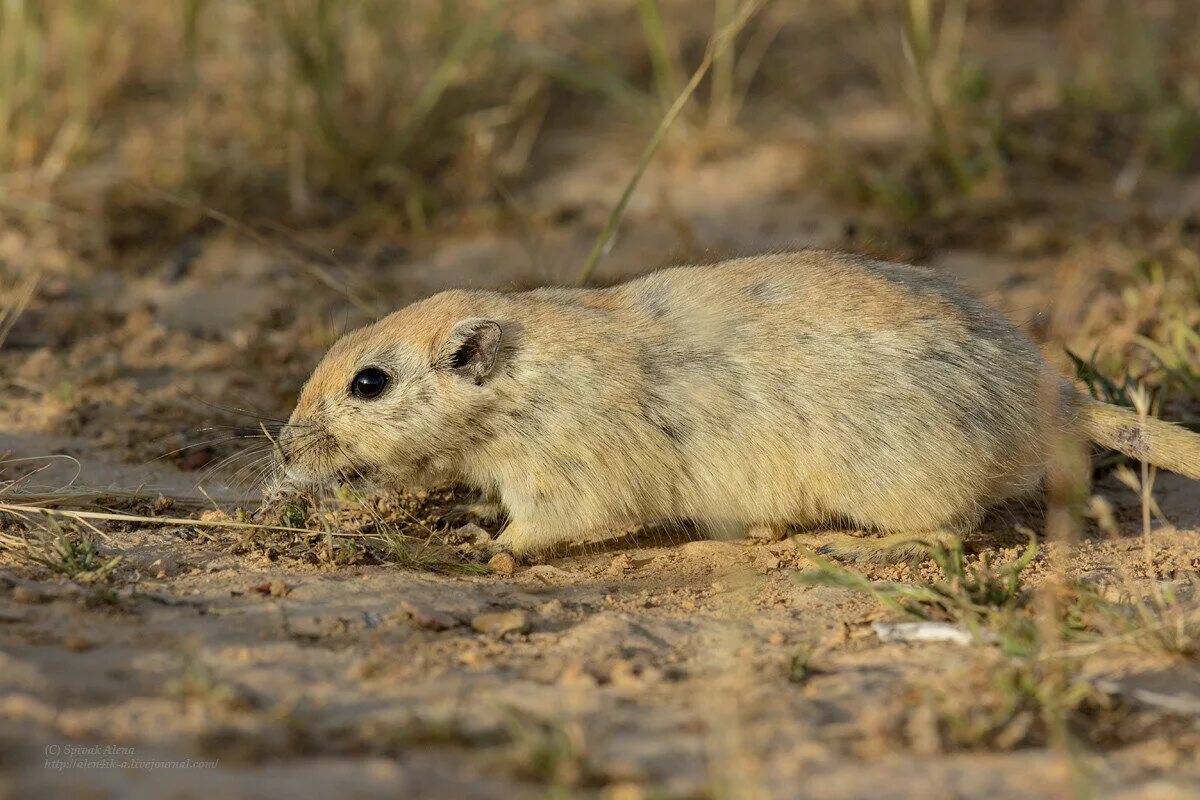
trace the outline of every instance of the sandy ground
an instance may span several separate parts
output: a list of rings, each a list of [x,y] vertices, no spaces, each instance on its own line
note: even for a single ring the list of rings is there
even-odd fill
[[[943,745],[926,708],[947,687],[969,686],[997,662],[992,647],[879,642],[870,623],[896,616],[848,589],[800,587],[793,574],[807,563],[795,544],[698,541],[676,534],[599,544],[504,576],[416,573],[391,565],[327,566],[238,546],[238,534],[110,525],[110,545],[126,559],[103,593],[54,578],[10,552],[0,582],[2,756],[11,789],[26,797],[86,790],[95,796],[543,796],[549,786],[580,794],[762,797],[1063,796],[1084,780],[1120,797],[1187,796],[1200,789],[1195,727],[1174,721],[1169,742],[1135,719],[1091,754],[1072,759],[1042,743],[1000,753],[960,751]],[[63,451],[82,461],[80,484],[192,493],[209,463],[238,450],[236,441],[152,461],[160,452],[213,436],[193,430],[218,413],[203,401],[285,412],[286,399],[336,327],[305,336],[335,306],[352,319],[344,298],[323,296],[287,263],[227,238],[212,240],[185,276],[171,284],[159,272],[66,285],[52,302],[32,308],[14,336],[15,388],[2,401],[3,445],[15,457]],[[393,277],[401,300],[450,284],[508,285],[542,279],[512,239],[490,235],[434,247],[426,257],[372,268]],[[783,244],[745,231],[735,214],[754,216],[765,228],[811,230],[809,241],[835,245],[838,228],[828,210],[745,198],[708,215],[721,226],[705,233],[723,250]],[[1155,560],[1164,573],[1196,570],[1200,491],[1187,481],[1163,478],[1158,501],[1180,530],[1154,536]],[[999,303],[1037,279],[1020,279],[1022,265],[958,251],[938,261]],[[1079,576],[1143,563],[1141,548],[1096,537],[1071,560]],[[975,545],[996,558],[1014,558],[1020,546],[1012,515],[1038,525],[1036,510],[1001,513]],[[638,254],[670,236],[645,213],[615,254],[609,269],[636,271]],[[1200,692],[1194,667],[1162,665],[1143,655],[1138,664],[1112,664],[1113,674],[1167,674],[1172,691]],[[766,147],[749,161],[720,164],[753,188],[755,175],[787,175],[783,156]],[[541,263],[570,266],[586,239],[560,232]],[[1112,481],[1102,486],[1117,501],[1130,534],[1138,530],[1136,498]],[[478,633],[471,621],[490,612],[509,612],[514,632]],[[223,482],[228,470],[203,479],[216,499],[239,493]],[[136,768],[133,761],[193,762],[190,768]],[[49,486],[74,468],[60,464],[37,477]],[[875,578],[914,578],[905,566],[876,570]],[[813,669],[795,673],[795,654],[813,653]],[[771,197],[779,183],[764,178],[760,192]],[[44,390],[70,374],[72,386]],[[692,181],[722,180],[701,170]]]
[[[975,746],[936,709],[986,694],[1004,659],[993,645],[882,643],[871,623],[897,617],[867,597],[844,589],[801,586],[794,574],[808,564],[796,542],[703,541],[667,532],[590,545],[506,575],[432,572],[383,563],[330,564],[226,530],[104,523],[102,549],[124,557],[111,580],[95,588],[55,577],[11,548],[0,553],[0,790],[17,797],[812,797],[1200,797],[1200,673],[1195,664],[1145,652],[1098,654],[1086,670],[1116,686],[1120,707],[1077,719],[1073,749],[1054,744],[1030,721]],[[334,242],[298,234],[270,248],[228,229],[210,228],[173,252],[132,253],[118,269],[56,260],[0,355],[0,459],[68,454],[35,477],[44,490],[66,484],[200,498],[197,483],[216,501],[257,499],[256,466],[213,425],[247,423],[230,406],[283,417],[307,371],[339,332],[367,320],[369,312],[313,277],[313,262],[375,307],[390,308],[448,286],[516,287],[571,280],[630,168],[637,146],[612,138],[569,142],[557,151],[562,167],[533,181],[518,194],[525,224],[431,238],[414,247]],[[654,168],[639,191],[600,277],[607,282],[666,264],[805,244],[914,257],[950,272],[1044,340],[1069,340],[1072,316],[1059,313],[1107,290],[1074,265],[1111,263],[1111,241],[1092,235],[1130,210],[1089,186],[1046,186],[1072,202],[1053,234],[1072,243],[1069,257],[1050,245],[1037,214],[977,238],[948,229],[930,241],[878,226],[805,189],[820,156],[786,140],[738,143],[720,155]],[[1110,476],[1096,487],[1115,504],[1122,539],[1112,542],[1093,529],[1069,559],[1071,575],[1100,582],[1127,571],[1138,581],[1182,579],[1200,567],[1200,485],[1163,475],[1155,494],[1174,530],[1158,523],[1143,549],[1138,499]],[[1000,511],[970,545],[997,560],[1014,559],[1024,543],[1016,524],[1042,525],[1036,507]],[[843,130],[878,135],[895,119],[859,118],[851,102],[843,115]],[[872,579],[905,580],[933,577],[929,566],[868,569]],[[1183,704],[1169,714],[1137,700],[1139,688],[1167,694]],[[1050,552],[1044,547],[1028,577],[1036,585],[1048,575]],[[149,513],[149,503],[111,501],[114,509]],[[0,257],[30,244],[20,237],[0,242]],[[836,532],[816,530],[798,544],[817,545]],[[6,464],[1,479],[24,473],[29,462]]]
[[[1038,746],[1001,754],[942,751],[922,704],[948,684],[978,681],[996,655],[956,645],[880,644],[869,625],[884,615],[874,604],[844,590],[798,588],[791,573],[802,561],[790,543],[765,546],[703,541],[558,559],[505,578],[440,578],[383,567],[328,570],[281,568],[153,533],[130,538],[134,555],[177,558],[170,578],[145,580],[99,607],[69,587],[18,582],[3,603],[5,758],[28,797],[88,788],[96,796],[541,796],[556,783],[582,794],[689,796],[838,797],[988,796],[1065,796],[1082,770],[1111,797],[1192,796],[1200,778],[1194,756],[1195,731],[1169,729],[1180,739],[1167,746],[1144,733],[1077,764]],[[91,756],[92,760],[193,761],[192,769],[81,768],[87,755],[53,758],[73,744],[128,747],[133,755]],[[485,612],[516,610],[529,631],[499,636],[474,632],[467,622]],[[799,648],[816,649],[811,676],[794,676],[791,659]],[[1083,557],[1110,563],[1120,555],[1089,545]],[[1171,681],[1172,691],[1200,689],[1185,671]],[[282,597],[254,588],[281,585]]]

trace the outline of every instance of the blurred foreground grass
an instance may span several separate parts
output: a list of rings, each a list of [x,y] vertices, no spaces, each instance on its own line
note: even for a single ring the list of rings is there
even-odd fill
[[[734,0],[598,0],[588,3],[547,0],[516,4],[487,0],[179,0],[125,4],[116,0],[8,0],[0,5],[0,170],[5,208],[21,207],[28,192],[74,178],[97,192],[126,184],[149,185],[235,214],[250,209],[263,216],[303,223],[357,217],[363,227],[421,228],[440,213],[494,200],[526,173],[548,128],[589,127],[613,118],[648,135],[697,60],[708,37],[737,14]],[[855,199],[903,218],[936,215],[955,197],[1007,178],[1015,163],[1071,161],[1083,170],[1115,149],[1127,184],[1147,162],[1178,171],[1195,169],[1200,131],[1200,56],[1188,43],[1200,29],[1193,3],[1104,0],[1083,4],[949,0],[842,0],[827,3],[775,0],[719,60],[676,127],[674,142],[714,128],[730,129],[751,106],[757,135],[772,136],[772,121],[790,117],[820,122],[840,98],[819,80],[874,93],[909,119],[903,140],[876,152],[847,149],[835,130],[828,130],[834,156],[830,187],[852,186]],[[1062,49],[1049,60],[1029,42],[1031,78],[1015,84],[997,74],[989,28],[1015,24],[1042,31]],[[802,67],[815,35],[821,40],[822,79]]]

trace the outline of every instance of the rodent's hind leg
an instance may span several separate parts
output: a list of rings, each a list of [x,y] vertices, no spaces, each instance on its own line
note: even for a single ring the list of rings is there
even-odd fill
[[[951,528],[937,529],[893,534],[880,537],[843,535],[819,547],[817,553],[840,561],[857,562],[872,564],[890,564],[923,560],[928,556],[930,547],[954,547],[962,538],[965,532]]]

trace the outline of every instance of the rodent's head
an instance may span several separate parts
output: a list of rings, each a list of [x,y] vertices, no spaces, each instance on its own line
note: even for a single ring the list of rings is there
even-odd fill
[[[278,441],[284,482],[295,485],[321,484],[336,479],[377,479],[400,482],[443,470],[479,435],[471,426],[485,408],[492,393],[490,385],[500,349],[503,328],[494,320],[477,317],[451,317],[443,323],[419,324],[405,310],[340,338],[322,359],[303,388],[295,408]]]

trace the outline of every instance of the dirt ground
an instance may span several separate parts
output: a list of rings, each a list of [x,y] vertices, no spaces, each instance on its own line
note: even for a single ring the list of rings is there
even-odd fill
[[[122,558],[108,578],[88,584],[56,575],[9,543],[0,548],[0,790],[14,797],[820,797],[1060,797],[1179,798],[1200,796],[1200,671],[1196,658],[1114,646],[1085,652],[1080,671],[1097,696],[1073,711],[1065,739],[1046,729],[1037,712],[1002,709],[1006,657],[995,644],[884,642],[872,624],[901,618],[860,591],[798,583],[813,548],[839,532],[818,530],[779,544],[702,540],[677,531],[645,531],[579,547],[504,575],[450,566],[404,565],[361,549],[238,529],[101,521],[96,540],[102,554]],[[0,501],[19,502],[18,493],[96,490],[99,506],[119,513],[223,519],[212,507],[255,509],[262,466],[227,426],[253,427],[256,415],[286,417],[299,385],[330,342],[374,313],[449,287],[515,288],[572,281],[635,162],[642,140],[615,126],[601,131],[551,130],[541,150],[554,155],[513,193],[511,218],[407,239],[357,241],[337,231],[300,231],[266,241],[232,225],[208,224],[172,248],[132,248],[116,263],[95,264],[57,239],[48,243],[15,226],[0,232],[0,259],[16,265],[36,249],[43,280],[0,351],[0,480],[22,480]],[[1134,192],[1114,192],[1110,179],[1049,172],[1024,177],[936,223],[910,224],[871,214],[825,188],[830,156],[795,122],[756,119],[751,107],[744,133],[705,152],[658,162],[640,187],[599,276],[606,283],[667,264],[801,246],[831,247],[912,259],[949,272],[1028,330],[1066,371],[1062,347],[1126,341],[1137,324],[1116,313],[1135,252],[1196,246],[1196,232],[1164,245],[1154,238],[1182,218],[1200,219],[1196,177],[1146,173]],[[1044,544],[1025,577],[1034,588],[1051,578],[1055,556],[1065,556],[1069,579],[1140,590],[1164,580],[1185,587],[1200,566],[1200,484],[1162,474],[1153,491],[1161,512],[1144,538],[1140,498],[1109,473],[1093,488],[1115,508],[1116,539],[1091,522],[1071,553]],[[876,100],[845,91],[825,109],[826,123],[846,146],[884,143],[905,121]],[[1013,561],[1025,545],[1020,526],[1044,527],[1037,501],[995,512],[968,548],[997,562]],[[936,578],[933,564],[861,568],[871,580],[914,582]],[[1018,22],[990,45],[999,64],[1013,41],[1040,33]],[[40,536],[18,518],[0,513],[0,528],[12,538]],[[1200,403],[1177,397],[1164,413],[1193,417]]]

